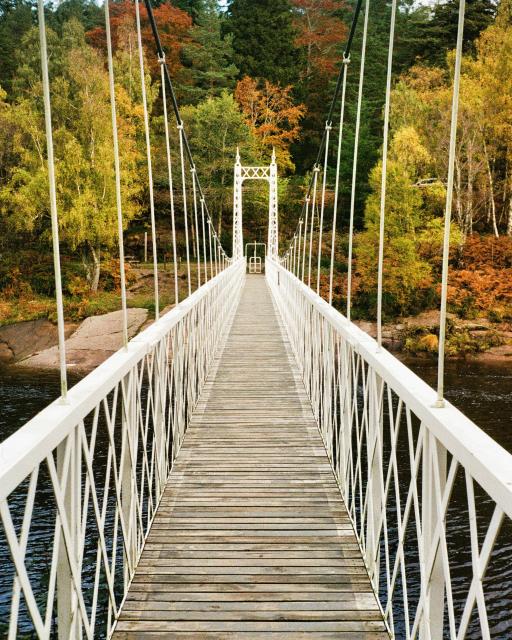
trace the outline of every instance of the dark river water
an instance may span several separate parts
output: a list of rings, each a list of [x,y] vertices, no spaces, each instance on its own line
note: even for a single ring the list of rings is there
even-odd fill
[[[448,399],[504,447],[512,453],[512,364],[487,364],[471,362],[448,362],[446,372],[446,394]],[[0,369],[0,441],[9,436],[58,396],[59,392],[59,382],[58,375]],[[491,638],[512,639],[512,527],[507,524],[500,535],[500,548],[485,586],[486,590]],[[452,533],[448,536],[449,551],[461,567],[470,567],[470,557],[461,550],[469,548],[467,514],[462,512],[451,514]],[[6,622],[9,616],[12,581],[12,573],[3,568],[10,563],[0,525],[0,638],[7,636]],[[422,360],[409,360],[405,362],[432,386],[436,383],[436,364]],[[44,516],[38,526],[37,544],[41,545],[42,557],[46,541],[54,536],[52,526],[44,527]],[[467,569],[463,569],[458,578],[456,571],[453,577],[455,594],[467,592]],[[22,625],[18,638],[34,638],[28,622]],[[478,625],[473,624],[467,637],[476,640],[482,637]],[[485,513],[485,496],[482,496],[483,509]],[[400,628],[396,636],[401,637]]]

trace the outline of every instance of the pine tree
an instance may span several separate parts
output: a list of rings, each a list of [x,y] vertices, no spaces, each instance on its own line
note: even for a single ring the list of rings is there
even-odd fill
[[[233,61],[234,54],[232,44],[232,37],[229,33],[222,36],[222,20],[216,0],[205,0],[204,6],[197,18],[197,22],[190,32],[191,43],[184,46],[182,57],[185,65],[190,83],[181,87],[181,91],[189,102],[196,103],[207,97],[219,96],[224,89],[230,90],[234,88],[238,70]]]
[[[266,79],[272,82],[287,85],[294,83],[298,76],[298,52],[295,45],[296,32],[293,25],[292,8],[288,0],[231,0],[228,7],[228,17],[226,28],[233,36],[233,48],[235,52],[235,63],[239,69],[242,77],[246,75]]]
[[[19,48],[23,38],[33,25],[34,21],[33,6],[31,2],[27,0],[2,0],[0,3],[0,87],[3,87],[10,95],[12,80],[15,73],[17,64],[16,57],[16,52]]]
[[[205,9],[205,5],[209,4],[208,0],[174,0],[173,5],[180,9],[186,11],[192,18],[195,23],[198,19]],[[157,6],[162,2],[154,4]]]
[[[446,66],[446,53],[455,47],[456,42],[459,7],[459,0],[449,0],[445,3],[440,3],[435,6],[430,20],[426,22],[418,32],[417,50],[416,54],[421,60],[430,64]],[[492,0],[466,0],[464,31],[464,52],[474,53],[474,43],[482,31],[492,23],[496,14],[496,3]]]

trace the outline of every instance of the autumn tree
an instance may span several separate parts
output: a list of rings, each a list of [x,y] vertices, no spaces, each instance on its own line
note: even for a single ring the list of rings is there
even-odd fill
[[[293,170],[294,168],[290,152],[290,145],[298,139],[300,134],[300,123],[305,111],[304,105],[295,105],[291,93],[293,87],[289,86],[283,88],[266,81],[260,84],[252,78],[245,76],[237,85],[235,92],[235,97],[245,117],[246,121],[259,141],[267,161],[275,147],[278,163],[284,169]]]
[[[166,61],[172,76],[175,77],[179,74],[183,67],[181,59],[182,49],[190,39],[189,34],[192,24],[192,20],[189,14],[167,2],[165,2],[154,8],[155,19],[158,25],[161,42],[166,55]],[[112,4],[110,10],[113,47],[116,51],[118,44],[120,27],[126,24],[127,18],[135,24],[135,5],[129,0],[121,0]],[[145,6],[141,3],[140,7],[142,38],[144,48],[148,56],[148,65],[154,76],[159,74],[159,66],[155,51],[155,45]],[[102,52],[106,50],[106,40],[105,29],[103,25],[90,30],[87,34],[87,41],[93,46]]]
[[[454,214],[465,236],[471,235],[475,231],[489,232],[497,236],[504,232],[512,234],[511,172],[512,124],[512,92],[511,75],[512,27],[508,19],[502,19],[500,13],[496,23],[484,30],[474,45],[477,53],[473,56],[465,56],[462,67],[455,166]],[[451,51],[447,57],[446,68],[414,65],[402,78],[395,88],[392,100],[393,109],[392,120],[393,127],[413,124],[434,160],[434,174],[443,181],[447,174],[447,168],[454,55]]]
[[[297,47],[304,51],[305,66],[301,74],[302,78],[308,80],[316,73],[329,77],[337,73],[342,57],[342,46],[347,34],[347,27],[337,14],[342,6],[340,2],[335,0],[291,0],[295,13],[294,23],[296,27],[297,35],[295,40]]]
[[[83,29],[77,21],[71,21],[63,27],[63,47],[51,46],[60,42],[55,33],[48,32],[48,41],[56,60],[52,61],[53,68],[60,68],[60,75],[52,75],[52,97],[58,207],[61,239],[72,250],[81,253],[86,274],[92,290],[96,289],[99,281],[102,250],[114,248],[117,238],[117,225],[108,80],[100,54],[85,43]],[[5,225],[14,232],[30,234],[50,241],[47,167],[45,159],[44,117],[42,111],[42,89],[38,74],[37,30],[28,33],[23,45],[27,63],[20,71],[30,87],[11,108],[10,118],[14,141],[12,152],[16,157],[7,173],[5,182],[0,191],[0,214]],[[119,128],[122,174],[123,211],[125,225],[140,213],[141,182],[139,176],[139,165],[141,161],[133,128],[133,120],[141,118],[140,111],[122,86],[118,86]]]

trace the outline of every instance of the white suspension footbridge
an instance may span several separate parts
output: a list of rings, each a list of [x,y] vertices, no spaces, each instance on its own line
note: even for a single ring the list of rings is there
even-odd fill
[[[1,630],[5,638],[325,638],[376,639],[512,638],[512,613],[495,619],[498,583],[499,603],[512,589],[504,577],[509,562],[512,509],[512,457],[444,398],[443,379],[449,240],[464,4],[461,0],[454,87],[446,210],[438,389],[433,390],[382,346],[383,251],[386,204],[386,165],[396,0],[392,4],[384,131],[377,341],[351,323],[350,271],[345,315],[331,306],[341,145],[352,40],[363,2],[358,1],[340,75],[297,230],[284,252],[280,252],[276,156],[268,167],[244,167],[239,154],[235,161],[233,251],[229,258],[212,223],[179,111],[149,0],[146,4],[160,62],[172,224],[176,304],[168,314],[159,314],[158,270],[149,121],[142,82],[155,279],[155,323],[128,342],[125,276],[121,270],[124,347],[68,391],[60,271],[56,178],[53,169],[52,122],[43,1],[38,2],[63,395],[0,445],[0,468]],[[242,184],[251,179],[269,181],[269,225],[264,274],[248,274],[244,254]],[[326,183],[330,148],[336,128],[338,133],[328,300],[319,297],[323,234],[327,233]],[[105,2],[121,264],[123,269],[123,219],[109,7]],[[359,133],[369,1],[364,4],[363,44],[354,150],[349,249],[351,259]],[[178,300],[175,223],[178,215],[185,226],[188,297]],[[180,163],[177,180],[171,165],[168,100],[176,118]],[[190,231],[194,231],[198,287],[192,291]],[[141,77],[144,78],[139,3],[135,0]],[[452,532],[463,521],[464,545]],[[334,110],[340,102],[340,122],[334,125]],[[182,195],[179,211],[173,200],[178,190]]]

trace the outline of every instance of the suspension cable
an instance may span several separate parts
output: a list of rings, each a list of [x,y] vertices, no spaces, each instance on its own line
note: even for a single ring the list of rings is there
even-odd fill
[[[332,121],[327,121],[325,127],[326,135],[326,139],[324,153],[322,188],[320,213],[319,222],[318,254],[317,259],[317,295],[320,291],[320,277],[322,250],[323,222],[324,218],[326,189],[327,180],[328,160],[329,151],[330,133],[332,129]]]
[[[311,196],[307,195],[305,201],[305,214],[304,237],[303,259],[302,268],[302,273],[301,280],[305,283],[305,270],[306,252],[307,242],[308,228],[308,224],[310,204],[310,197]]]
[[[205,284],[208,281],[207,256],[206,234],[205,227],[205,201],[202,197],[200,201],[201,209],[201,223],[202,227],[203,247],[204,271]]]
[[[212,250],[212,224],[210,219],[208,219],[207,222],[208,229],[209,243],[209,253],[210,269],[211,279],[213,279],[214,275],[214,260]]]
[[[128,320],[126,287],[123,222],[121,184],[121,178],[119,148],[117,124],[116,102],[112,47],[109,8],[109,0],[105,0],[104,4],[107,50],[109,85],[111,112],[112,131],[113,135],[113,145],[115,180],[116,203],[118,235],[121,289],[122,322],[123,344],[126,350],[128,343]]]
[[[385,104],[384,115],[383,148],[380,205],[379,232],[378,267],[377,300],[377,341],[379,350],[382,346],[382,304],[383,282],[384,242],[386,198],[387,180],[387,163],[388,157],[389,135],[390,104],[394,39],[396,18],[397,0],[392,0],[392,7],[389,40],[387,70]]]
[[[366,0],[365,13],[364,19],[360,69],[357,102],[352,171],[349,231],[348,263],[347,284],[347,298],[346,317],[350,321],[351,315],[352,274],[353,238],[355,210],[355,195],[356,189],[360,131],[365,67],[370,0]]]
[[[181,136],[182,154],[186,156],[191,167],[195,165],[190,146],[180,113],[178,104],[174,88],[167,63],[165,60],[165,54],[162,45],[151,2],[151,0],[144,0],[156,49],[157,57],[164,58],[163,66],[165,79],[169,91],[169,95],[175,116],[178,129],[181,129]],[[206,199],[198,176],[196,173],[196,182],[199,198]],[[211,217],[205,199],[205,210],[207,218],[211,220]]]
[[[186,259],[188,292],[189,297],[192,293],[191,280],[190,255],[189,243],[188,220],[187,197],[186,174],[184,150],[184,127],[182,122],[178,125],[180,156],[181,173],[182,185],[183,209],[185,236]]]
[[[334,268],[335,248],[339,191],[341,160],[341,151],[343,136],[346,93],[347,77],[350,58],[344,58],[343,62],[344,64],[343,73],[342,94],[340,112],[340,119],[338,137],[335,189],[332,229],[331,251],[329,281],[329,304],[332,305],[333,291],[333,280]]]
[[[151,146],[149,120],[145,79],[144,60],[144,55],[142,43],[139,0],[135,0],[136,16],[136,24],[141,82],[142,100],[143,106],[147,161],[149,194],[150,208],[150,215],[152,238],[153,259],[154,281],[155,309],[155,320],[159,319],[159,297],[158,264],[156,230],[153,177],[152,169]]]
[[[343,54],[343,60],[349,59],[362,4],[363,0],[357,0],[347,41]],[[326,122],[332,122],[335,108],[343,85],[344,63],[342,62],[338,76],[334,94],[330,106]],[[326,141],[327,132],[325,128],[323,134],[319,147],[316,160],[314,166],[320,165]],[[313,184],[314,180],[312,175],[309,184],[306,196],[310,196],[313,188]],[[306,204],[305,199],[301,214],[303,216]]]
[[[302,239],[302,232],[303,222],[302,217],[299,221],[299,225],[298,248],[298,254],[297,259],[296,274],[295,274],[297,278],[300,278],[301,265],[302,259],[301,261]]]
[[[314,224],[317,192],[318,174],[320,169],[317,163],[313,170],[313,196],[311,208],[310,236],[309,254],[308,275],[308,286],[311,287],[312,254],[313,244],[313,238]]]
[[[201,287],[201,274],[200,251],[200,236],[198,222],[198,206],[197,199],[196,176],[196,169],[194,165],[191,169],[192,178],[193,198],[194,220],[194,224],[195,234],[196,240],[195,247],[197,262],[197,288]]]
[[[59,227],[57,206],[54,155],[51,108],[46,31],[43,0],[38,0],[38,17],[41,59],[45,127],[47,148],[47,159],[50,205],[53,253],[56,303],[57,313],[59,361],[60,369],[61,401],[66,403],[67,395],[67,373],[63,301],[59,241]]]
[[[459,7],[458,25],[452,103],[449,151],[446,200],[443,246],[441,297],[440,316],[439,343],[438,364],[437,407],[444,407],[444,367],[446,336],[447,297],[449,262],[450,237],[453,196],[454,176],[459,102],[462,54],[465,7],[465,0],[460,0]]]
[[[213,230],[213,238],[215,261],[215,275],[218,275],[219,271],[218,260],[218,251],[217,236],[215,230]]]
[[[175,306],[179,303],[179,290],[178,273],[177,254],[176,239],[175,216],[175,209],[173,183],[173,177],[169,129],[167,107],[166,87],[164,70],[165,56],[159,58],[161,77],[162,100],[163,106],[164,130],[165,137],[168,175],[170,204],[171,210],[171,222],[172,244],[174,272]]]
[[[293,239],[293,249],[292,268],[292,273],[296,274],[295,273],[296,258],[297,240],[297,235],[295,232]]]

